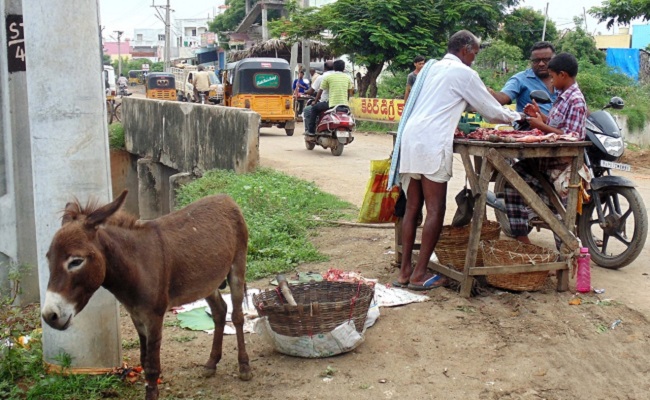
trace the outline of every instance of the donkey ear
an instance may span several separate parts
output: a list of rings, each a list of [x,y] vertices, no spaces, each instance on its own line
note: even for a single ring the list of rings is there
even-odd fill
[[[81,210],[78,202],[74,201],[76,202],[69,202],[66,204],[62,218],[62,226],[66,224],[75,220],[77,215],[81,212]]]
[[[88,227],[96,227],[104,222],[121,208],[125,201],[128,192],[129,191],[125,189],[113,202],[107,204],[92,212],[86,219],[85,224]]]

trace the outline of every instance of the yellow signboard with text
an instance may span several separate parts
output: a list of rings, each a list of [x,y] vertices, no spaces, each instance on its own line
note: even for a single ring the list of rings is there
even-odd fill
[[[403,112],[405,102],[401,99],[389,99],[367,98],[352,98],[350,101],[350,106],[356,119],[360,120],[390,122],[398,123]]]

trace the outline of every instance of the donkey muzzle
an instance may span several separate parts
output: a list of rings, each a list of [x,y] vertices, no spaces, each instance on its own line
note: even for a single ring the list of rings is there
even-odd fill
[[[41,315],[44,321],[51,327],[58,330],[64,330],[69,327],[75,314],[74,309],[74,305],[65,300],[63,297],[56,293],[47,291],[44,304],[42,308]]]

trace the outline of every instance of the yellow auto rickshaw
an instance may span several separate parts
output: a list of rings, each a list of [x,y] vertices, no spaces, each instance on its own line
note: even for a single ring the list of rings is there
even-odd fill
[[[154,72],[156,73],[149,73],[146,77],[146,98],[162,100],[177,100],[175,81],[174,75],[170,73]]]
[[[128,74],[129,75],[128,80],[129,86],[133,86],[144,83],[144,71],[142,70],[130,70]]]
[[[261,127],[276,126],[280,128],[284,128],[287,135],[292,136],[295,129],[295,118],[293,108],[293,97],[291,73],[288,62],[284,59],[274,58],[246,58],[234,64],[229,64],[223,74],[222,79],[224,98],[223,104],[230,107],[247,108],[261,114]]]

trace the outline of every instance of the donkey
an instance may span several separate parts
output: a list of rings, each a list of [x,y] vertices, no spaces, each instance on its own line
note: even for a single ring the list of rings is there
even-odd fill
[[[164,313],[171,308],[205,298],[211,309],[215,327],[212,349],[205,367],[205,376],[213,376],[222,355],[222,346],[227,307],[217,287],[227,279],[231,289],[233,306],[232,319],[236,329],[240,380],[250,380],[252,376],[244,341],[242,304],[246,293],[245,274],[248,240],[247,226],[238,205],[227,195],[216,195],[203,198],[180,210],[151,221],[138,221],[134,217],[120,210],[128,193],[125,189],[116,200],[101,207],[90,203],[84,208],[77,201],[67,204],[62,219],[62,226],[55,234],[47,254],[50,276],[42,312],[42,320],[55,329],[64,330],[69,327],[74,316],[82,311],[95,291],[102,286],[112,293],[129,313],[139,335],[141,359],[145,372],[146,388],[146,400],[158,399],[158,379],[160,375],[160,351]]]

